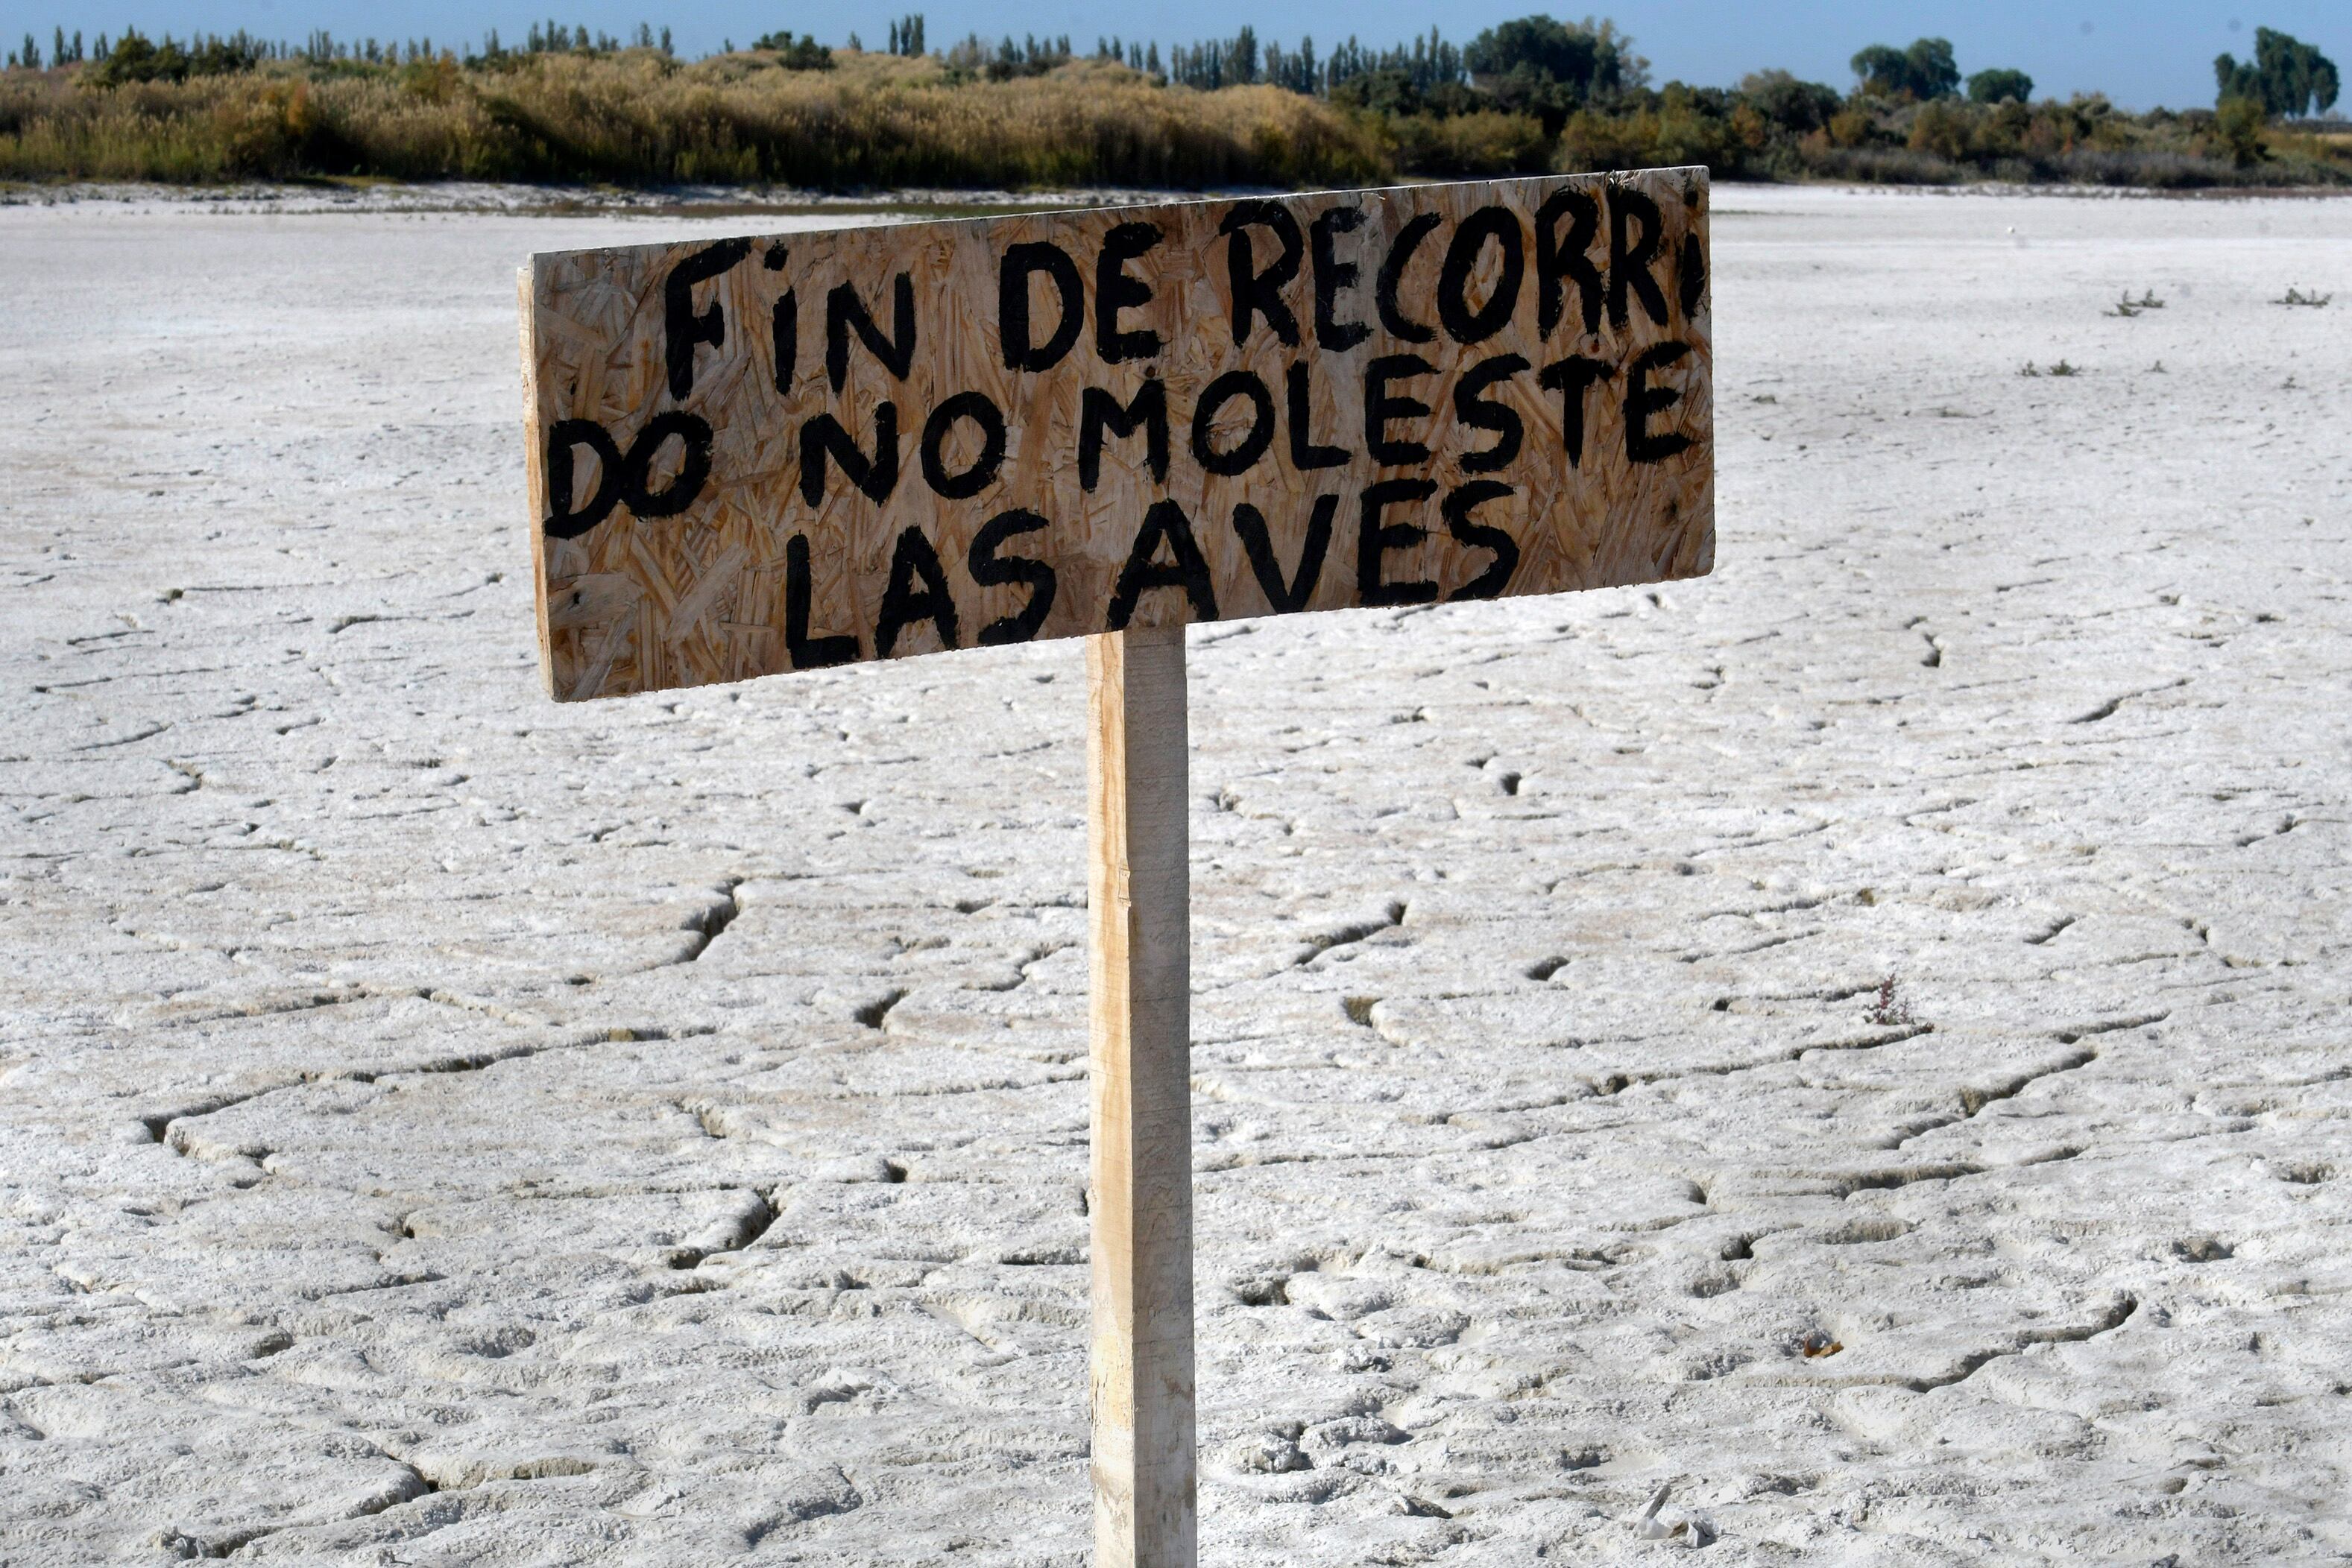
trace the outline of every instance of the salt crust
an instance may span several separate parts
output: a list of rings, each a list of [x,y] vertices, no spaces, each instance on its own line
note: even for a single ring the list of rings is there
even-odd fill
[[[1673,589],[1215,627],[1193,633],[1196,1090],[1205,1561],[1298,1563],[1563,1562],[1705,1546],[1720,1563],[2284,1563],[2345,1558],[2352,1160],[2346,770],[2352,627],[2352,205],[2317,202],[2073,202],[1727,188],[1717,218],[1722,565]],[[2,210],[0,623],[0,1561],[310,1563],[1070,1563],[1086,1558],[1082,649],[1004,650],[559,710],[537,695],[519,455],[511,269],[528,250],[643,238],[644,219],[222,212],[143,200]],[[773,218],[668,218],[665,233],[759,229]],[[2273,307],[2288,285],[2342,293],[2335,309]],[[1661,1483],[1679,1536],[1635,1530]],[[2124,288],[2165,308],[2103,317]]]

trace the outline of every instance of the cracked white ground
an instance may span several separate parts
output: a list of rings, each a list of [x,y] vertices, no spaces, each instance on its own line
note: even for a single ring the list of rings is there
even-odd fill
[[[2352,204],[1967,197],[1723,188],[1716,224],[1721,565],[1713,579],[1651,591],[1212,627],[1192,639],[1203,1560],[1213,1564],[1508,1563],[1679,1552],[1737,1563],[2286,1563],[2352,1556],[2352,1024],[2347,817],[2352,629]],[[0,1561],[440,1564],[1080,1563],[1086,1559],[1083,645],[989,652],[571,708],[538,693],[520,478],[512,268],[529,250],[764,226],[761,222],[226,212],[108,203],[0,210]],[[1681,1534],[1645,1542],[1629,1523],[1665,1480]]]

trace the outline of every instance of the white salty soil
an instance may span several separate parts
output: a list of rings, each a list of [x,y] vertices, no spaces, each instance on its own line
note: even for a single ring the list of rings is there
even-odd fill
[[[2347,901],[2352,491],[2352,204],[1904,195],[1726,188],[1716,221],[1721,567],[1665,590],[1213,627],[1192,639],[1203,1561],[1222,1564],[1576,1562],[1699,1549],[1717,1563],[2291,1563],[2352,1557],[2352,904]],[[0,1564],[228,1558],[261,1564],[1081,1563],[1086,1558],[1083,646],[1070,642],[567,708],[538,693],[521,488],[512,270],[527,252],[761,223],[224,211],[150,202],[0,210]],[[1671,1536],[1643,1541],[1633,1523],[1663,1481]]]

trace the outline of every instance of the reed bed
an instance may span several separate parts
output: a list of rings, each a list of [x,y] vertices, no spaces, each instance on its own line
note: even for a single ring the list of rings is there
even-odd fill
[[[1025,187],[1100,183],[1163,186],[1345,184],[1392,173],[1391,141],[1375,124],[1313,99],[1262,86],[1212,92],[1157,85],[1126,68],[1087,61],[1024,80],[951,82],[924,62],[856,56],[829,71],[787,71],[745,55],[682,66],[646,50],[615,57],[536,56],[502,71],[465,71],[447,59],[383,71],[321,75],[290,64],[237,75],[86,89],[63,72],[15,72],[0,82],[0,178],[196,182],[326,174],[604,183],[756,183],[832,189],[912,185]]]
[[[280,59],[235,73],[98,86],[86,66],[0,73],[0,180],[213,182],[342,176],[635,185],[761,184],[808,188],[1348,185],[1414,175],[1461,176],[1706,163],[1723,178],[1855,180],[1905,184],[1992,180],[2165,187],[2352,184],[2352,139],[2274,126],[2233,141],[2210,111],[2120,113],[2095,97],[2060,103],[1804,101],[1761,88],[1633,89],[1560,115],[1479,100],[1450,113],[1432,103],[1386,111],[1264,85],[1200,90],[1102,59],[1072,59],[1038,73],[991,80],[940,57],[836,52],[831,69],[793,69],[772,49],[682,62],[655,48],[518,55],[462,65],[447,55],[398,66]]]

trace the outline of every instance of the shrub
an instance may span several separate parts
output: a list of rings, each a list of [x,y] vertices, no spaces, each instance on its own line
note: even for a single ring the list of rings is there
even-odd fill
[[[2022,103],[2031,102],[2033,85],[2032,78],[2025,72],[2011,68],[1990,68],[1974,73],[1967,78],[1968,96],[1972,102],[1990,105],[2009,101]]]
[[[167,34],[158,45],[131,27],[82,74],[82,80],[95,88],[158,81],[178,82],[199,77],[234,75],[254,70],[261,59],[259,47],[247,36],[192,37],[184,47]]]
[[[1938,100],[1922,106],[1913,119],[1906,144],[1913,151],[1928,152],[1954,162],[1969,155],[1973,124],[1969,116],[1956,105]]]
[[[803,70],[829,70],[835,68],[831,47],[817,43],[813,35],[803,35],[796,42],[790,29],[761,37],[751,47],[756,51],[773,51],[778,55],[777,64],[785,69]]]
[[[1876,136],[1877,127],[1873,118],[1859,106],[1849,106],[1833,114],[1826,124],[1825,130],[1828,145],[1840,149],[1858,149],[1870,145]]]
[[[1748,153],[1737,136],[1727,115],[1708,114],[1691,89],[1671,83],[1655,108],[1614,116],[1586,109],[1570,117],[1562,130],[1553,166],[1562,172],[1589,172],[1703,163],[1715,172],[1732,172],[1747,165]]]
[[[1413,115],[1392,120],[1396,163],[1421,173],[1473,177],[1543,172],[1549,163],[1552,142],[1535,116],[1484,110],[1452,116]]]
[[[1761,118],[1784,130],[1800,134],[1824,127],[1843,102],[1839,94],[1827,85],[1801,80],[1786,70],[1773,69],[1751,74],[1741,80],[1738,92],[1745,104]]]
[[[2263,131],[2266,118],[2261,102],[2247,97],[2234,97],[2222,99],[2214,118],[2214,136],[2217,151],[2229,156],[2235,166],[2243,169],[2260,162],[2263,155]]]

